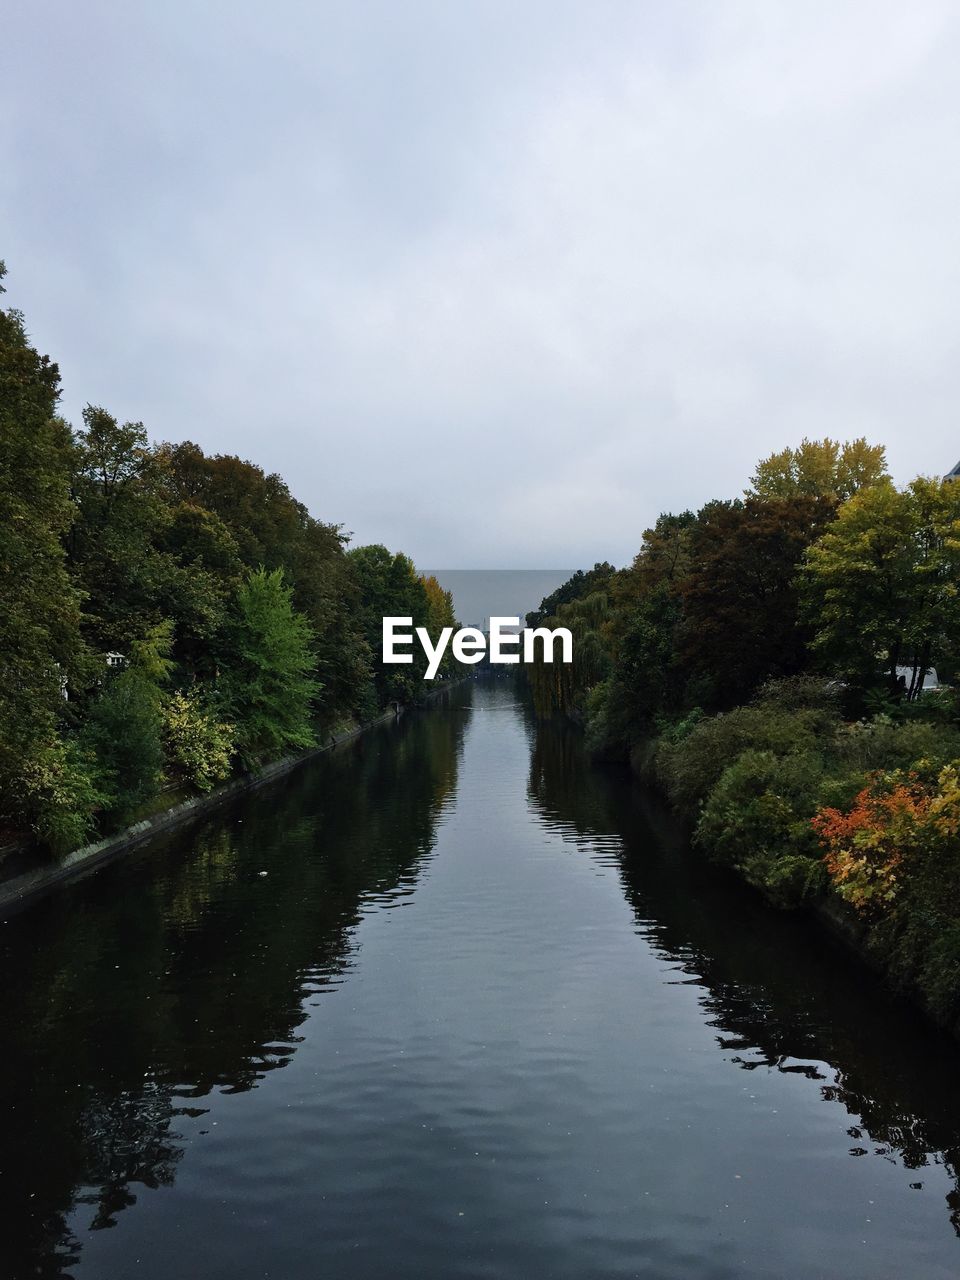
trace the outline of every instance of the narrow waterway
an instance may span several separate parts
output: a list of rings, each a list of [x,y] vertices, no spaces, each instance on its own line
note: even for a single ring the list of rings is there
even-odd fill
[[[687,855],[667,820],[619,774],[589,768],[575,734],[534,727],[509,684],[494,682],[454,690],[442,704],[377,731],[189,830],[68,888],[0,924],[3,995],[0,1024],[0,1276],[125,1280],[290,1280],[669,1277],[956,1277],[960,1270],[960,1054],[808,924],[773,912]]]

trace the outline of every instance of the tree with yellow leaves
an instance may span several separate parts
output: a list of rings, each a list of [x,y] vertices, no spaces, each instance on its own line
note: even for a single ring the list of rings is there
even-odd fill
[[[820,440],[803,439],[797,448],[787,448],[761,461],[751,479],[751,487],[746,490],[747,495],[765,498],[788,498],[797,496],[830,497],[842,502],[861,490],[889,478],[883,445],[870,445],[864,437],[842,443],[828,438]]]

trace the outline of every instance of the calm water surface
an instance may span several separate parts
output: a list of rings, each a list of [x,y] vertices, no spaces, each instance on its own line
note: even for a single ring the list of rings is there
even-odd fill
[[[666,821],[621,776],[587,768],[575,735],[533,728],[510,687],[496,682],[455,691],[446,704],[374,733],[189,832],[93,876],[0,925],[4,993],[0,1020],[0,1277],[73,1276],[81,1280],[441,1278],[956,1277],[960,1271],[958,1053],[802,921],[776,914],[687,857]]]

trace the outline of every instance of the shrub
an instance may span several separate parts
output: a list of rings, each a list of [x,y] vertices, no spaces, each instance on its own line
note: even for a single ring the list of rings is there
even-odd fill
[[[376,688],[372,680],[367,680],[359,688],[354,710],[357,720],[362,724],[366,723],[375,719],[381,710],[377,697]]]
[[[664,717],[658,718],[657,728],[663,738],[672,744],[678,744],[684,741],[704,719],[704,711],[698,706],[688,712],[678,720],[670,720]]]
[[[696,828],[695,839],[713,859],[738,869],[745,877],[783,905],[794,905],[822,881],[822,871],[817,867],[818,847],[808,819],[815,809],[823,772],[823,762],[816,753],[792,754],[780,757],[772,752],[747,749],[725,770],[709,795]]]
[[[805,900],[823,893],[828,885],[827,873],[821,861],[804,854],[792,854],[788,853],[764,862],[760,884],[766,895],[775,905],[788,908],[796,906]]]
[[[157,686],[140,667],[132,667],[118,674],[110,676],[100,696],[92,707],[81,737],[82,746],[93,752],[99,762],[104,793],[104,807],[121,820],[139,804],[157,792],[162,775],[163,756],[161,703]]]
[[[657,777],[673,804],[683,812],[695,813],[727,768],[746,750],[768,751],[777,757],[805,752],[817,757],[824,737],[829,735],[835,724],[834,718],[822,710],[810,709],[783,711],[776,706],[759,703],[700,721],[679,743],[669,738],[662,739],[657,748]]]
[[[941,1023],[960,1032],[960,920],[942,899],[942,881],[938,878],[917,879],[912,887],[909,899],[875,925],[871,941],[872,948],[883,960],[896,985],[920,992],[930,1010]],[[957,884],[955,867],[952,883]]]
[[[611,692],[612,678],[607,678],[592,687],[587,693],[585,701],[585,715],[584,734],[586,747],[593,755],[606,751],[611,738]]]
[[[923,763],[913,770],[874,775],[858,794],[848,812],[828,807],[819,811],[810,822],[826,852],[825,861],[832,883],[843,898],[863,913],[879,913],[889,908],[899,895],[903,880],[919,869],[911,864],[921,858],[930,859],[946,844],[954,844],[960,825],[960,784],[956,765],[942,767],[934,782],[929,779],[930,765]]]
[[[23,769],[22,778],[33,833],[56,854],[64,854],[84,844],[94,833],[96,812],[106,799],[98,783],[96,765],[91,755],[82,751],[78,744],[56,738],[45,744],[37,754]]]
[[[871,719],[838,726],[834,737],[833,750],[843,764],[862,775],[879,770],[890,771],[909,767],[912,762],[923,759],[942,765],[960,756],[960,732],[953,726],[921,720],[908,720],[900,724],[888,715],[878,715]]]
[[[205,792],[228,776],[233,752],[233,726],[219,721],[197,696],[178,691],[166,703],[163,709],[164,732],[167,760],[183,780]]]
[[[841,697],[841,689],[836,681],[820,676],[797,675],[770,680],[761,686],[754,700],[755,704],[786,711],[819,710],[834,716],[838,715]]]
[[[960,1019],[960,774],[956,763],[934,771],[924,761],[913,770],[872,775],[846,810],[824,807],[811,823],[827,852],[825,862],[836,890],[862,915],[868,926],[869,943],[897,984],[919,991],[934,1014],[948,1026]]]

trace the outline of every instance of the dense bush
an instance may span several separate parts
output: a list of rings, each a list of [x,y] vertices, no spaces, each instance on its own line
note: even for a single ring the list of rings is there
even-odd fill
[[[846,810],[824,807],[811,822],[826,851],[826,865],[834,888],[865,919],[870,944],[899,983],[919,991],[940,1020],[955,1024],[960,1018],[960,779],[960,762],[936,770],[924,761],[913,769],[873,774]]]
[[[891,771],[913,768],[916,777],[934,778],[950,759],[960,758],[960,732],[953,724],[881,715],[871,720],[843,723],[837,715],[835,694],[821,680],[806,678],[777,681],[762,687],[753,704],[705,719],[698,711],[663,728],[651,751],[655,776],[678,811],[695,824],[695,840],[712,859],[735,869],[780,905],[793,905],[828,885],[827,865],[836,885],[847,883],[837,874],[840,862],[823,864],[824,850],[816,840],[815,815],[826,813],[862,812],[869,777],[882,766]],[[902,831],[889,832],[894,845],[904,837]],[[922,838],[932,848],[934,843],[926,834]]]
[[[22,777],[33,834],[56,853],[64,853],[85,843],[94,833],[97,813],[109,799],[99,784],[97,763],[91,752],[84,752],[77,743],[66,743],[60,739],[52,739],[39,750],[24,768]]]
[[[779,682],[761,691],[754,703],[723,715],[701,718],[696,714],[663,727],[660,737],[647,749],[658,778],[677,809],[695,823],[695,842],[711,859],[736,871],[779,906],[790,907],[831,889],[860,917],[868,945],[896,982],[918,993],[941,1021],[960,1026],[960,733],[949,718],[883,715],[845,724],[811,682]]]
[[[802,897],[823,884],[820,854],[809,816],[815,810],[825,768],[819,754],[794,752],[780,756],[769,750],[747,749],[724,771],[710,793],[697,824],[695,840],[715,860],[739,870],[745,878],[785,905],[795,905]]]
[[[681,737],[667,733],[659,740],[656,756],[657,776],[670,800],[682,813],[696,813],[724,772],[745,750],[766,751],[777,757],[793,753],[818,754],[823,737],[832,735],[836,722],[829,712],[814,708],[791,710],[759,702],[729,712],[697,721],[686,735]]]
[[[884,713],[869,720],[856,721],[838,726],[832,748],[838,759],[859,775],[878,770],[890,771],[907,767],[914,762],[922,759],[941,765],[960,756],[960,731],[954,724],[940,724],[914,719],[898,722]]]
[[[219,721],[213,712],[205,706],[197,695],[176,691],[163,706],[164,736],[168,766],[184,781],[189,783],[201,791],[207,791],[229,775],[233,749],[233,726]]]

